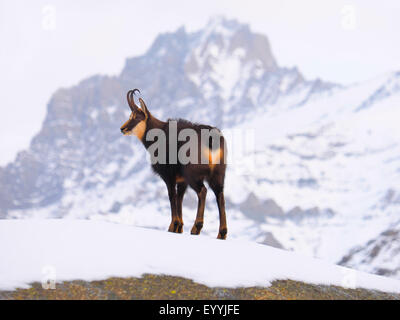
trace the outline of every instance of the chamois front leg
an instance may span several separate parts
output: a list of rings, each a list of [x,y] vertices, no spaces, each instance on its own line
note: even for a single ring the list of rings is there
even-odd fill
[[[182,233],[182,229],[183,223],[181,219],[179,217],[177,211],[177,201],[176,184],[174,183],[168,183],[167,186],[168,190],[168,194],[170,202],[171,210],[171,223],[168,230],[170,232],[178,233]]]
[[[191,234],[195,235],[199,235],[201,230],[203,226],[204,218],[205,203],[206,199],[207,190],[203,183],[201,183],[201,185],[197,188],[195,190],[198,196],[198,207],[197,212],[196,219],[193,226],[191,230]]]

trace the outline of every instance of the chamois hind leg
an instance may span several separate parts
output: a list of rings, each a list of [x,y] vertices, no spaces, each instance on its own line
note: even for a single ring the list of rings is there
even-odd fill
[[[178,218],[182,224],[181,225],[179,229],[178,227],[178,233],[182,233],[183,232],[182,227],[183,227],[182,208],[183,199],[185,192],[187,188],[187,184],[185,183],[178,183],[177,188],[177,212]]]
[[[201,230],[203,226],[204,218],[205,203],[206,199],[207,190],[202,181],[190,185],[195,191],[197,193],[198,199],[198,205],[196,219],[193,226],[191,230],[191,234],[195,235],[199,235]]]
[[[215,195],[219,211],[219,220],[220,218],[219,232],[217,238],[220,239],[226,239],[227,233],[227,225],[225,208],[224,191],[224,172],[219,172],[221,173],[216,172],[209,180],[208,182]]]
[[[167,183],[168,194],[170,202],[171,208],[171,223],[168,230],[169,232],[173,232],[177,233],[182,231],[183,222],[179,218],[177,211],[177,201],[176,184],[174,183]]]

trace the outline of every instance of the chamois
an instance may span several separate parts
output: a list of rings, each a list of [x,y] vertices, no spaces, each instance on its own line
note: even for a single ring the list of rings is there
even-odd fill
[[[140,107],[135,104],[134,97],[136,91],[140,92],[137,88],[127,92],[128,104],[132,112],[128,121],[123,124],[120,131],[125,135],[135,135],[141,142],[149,153],[154,140],[146,136],[153,129],[161,131],[166,137],[164,152],[166,161],[152,162],[152,169],[166,183],[171,209],[171,223],[168,232],[183,233],[182,204],[185,192],[188,185],[195,191],[198,197],[198,203],[196,219],[190,233],[198,236],[203,226],[205,205],[207,190],[204,184],[204,179],[216,196],[220,221],[218,239],[226,239],[227,229],[224,194],[224,183],[226,167],[226,144],[223,135],[217,128],[206,125],[197,124],[181,119],[169,119],[163,122],[151,114],[142,98],[139,98]],[[187,141],[182,141],[180,133],[186,133],[186,128],[197,134],[193,145],[195,149],[184,150],[184,154],[190,157],[191,161],[182,161],[179,151],[181,147],[185,145]],[[214,132],[203,142],[204,132]],[[176,128],[176,134],[174,135],[171,128]],[[220,140],[215,143],[215,136]],[[191,138],[183,134],[187,138]]]

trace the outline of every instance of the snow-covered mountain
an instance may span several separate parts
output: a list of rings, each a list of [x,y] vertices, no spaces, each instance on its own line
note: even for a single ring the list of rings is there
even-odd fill
[[[266,132],[256,144],[259,158],[258,163],[266,163],[265,169],[260,166],[249,177],[241,176],[247,189],[252,190],[258,198],[268,195],[288,214],[296,206],[303,209],[312,208],[326,213],[315,218],[310,214],[300,221],[271,219],[261,227],[265,230],[271,232],[280,243],[286,248],[337,261],[341,260],[343,253],[355,246],[362,246],[400,221],[398,196],[400,168],[399,145],[400,132],[398,127],[400,95],[398,90],[400,82],[400,73],[392,73],[367,82],[336,91],[296,108],[281,108],[257,117],[250,125]],[[369,265],[368,260],[363,261],[351,265],[370,271],[376,271],[376,266]],[[386,95],[376,95],[376,92],[386,92]],[[397,267],[393,259],[393,268]],[[391,258],[396,254],[393,250]],[[245,194],[243,189],[239,194]]]
[[[130,113],[125,97],[127,89],[140,88],[152,113],[161,119],[178,117],[218,126],[223,129],[230,143],[231,162],[227,173],[226,192],[229,236],[271,244],[337,262],[358,248],[367,248],[367,243],[399,222],[400,201],[396,201],[399,192],[400,164],[399,131],[400,72],[384,75],[372,80],[346,87],[318,80],[305,80],[298,69],[279,66],[265,36],[251,32],[249,27],[236,21],[218,17],[212,19],[203,30],[189,34],[183,27],[173,33],[159,35],[145,55],[129,59],[118,77],[94,76],[71,88],[58,90],[49,101],[47,115],[40,133],[33,139],[29,150],[19,153],[15,161],[0,170],[0,216],[10,218],[51,217],[100,219],[165,230],[169,224],[169,204],[164,183],[152,174],[144,149],[135,138],[121,136],[119,129]],[[206,211],[204,233],[216,237],[218,214],[213,196],[209,194]],[[190,190],[184,200],[184,232],[189,231],[195,216],[196,198]],[[376,273],[380,259],[373,267],[366,259],[357,259],[351,266]]]
[[[385,231],[375,238],[370,240],[366,245],[359,246],[351,250],[338,264],[349,266],[357,266],[358,269],[385,276],[399,278],[400,274],[400,223],[396,223]]]

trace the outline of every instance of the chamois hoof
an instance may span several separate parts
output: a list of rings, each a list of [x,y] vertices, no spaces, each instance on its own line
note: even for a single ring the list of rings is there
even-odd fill
[[[183,223],[179,225],[178,228],[177,233],[183,233]]]
[[[203,222],[198,222],[194,224],[191,230],[191,234],[194,235],[199,235],[201,230],[203,226]]]
[[[183,231],[183,223],[181,223],[177,221],[173,222],[171,222],[171,223],[168,230],[169,232],[178,233],[182,233]]]
[[[225,240],[227,235],[227,229],[224,229],[220,230],[218,235],[217,238],[218,239]]]

